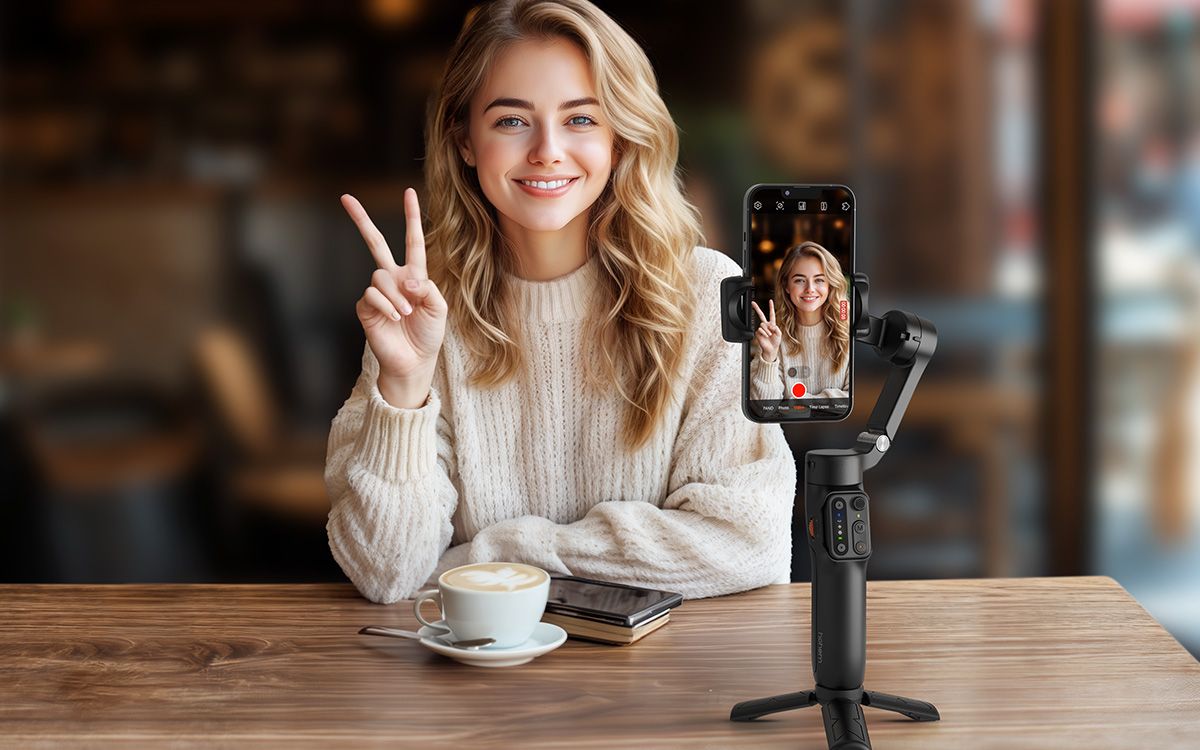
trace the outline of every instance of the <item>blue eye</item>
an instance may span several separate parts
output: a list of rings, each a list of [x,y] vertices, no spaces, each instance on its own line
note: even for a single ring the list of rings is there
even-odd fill
[[[580,125],[597,124],[595,120],[589,116],[583,115],[578,115],[571,118],[568,122],[572,125]],[[582,120],[585,122],[576,122]]]
[[[523,123],[519,118],[512,116],[500,118],[496,123],[496,125],[502,127],[517,127]]]

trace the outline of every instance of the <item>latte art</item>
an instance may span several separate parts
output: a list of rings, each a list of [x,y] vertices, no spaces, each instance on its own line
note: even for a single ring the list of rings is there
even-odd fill
[[[540,569],[525,565],[512,563],[484,563],[451,570],[445,574],[445,583],[451,586],[480,591],[505,591],[510,592],[534,587],[544,582],[547,578],[546,574]]]
[[[539,577],[525,573],[521,573],[509,568],[505,568],[499,571],[470,570],[462,573],[461,579],[469,582],[476,587],[502,587],[508,590],[512,590],[537,581]]]

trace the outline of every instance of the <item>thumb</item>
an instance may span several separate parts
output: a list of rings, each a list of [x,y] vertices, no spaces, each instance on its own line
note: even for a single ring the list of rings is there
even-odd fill
[[[432,281],[427,279],[406,279],[402,284],[405,296],[416,306],[428,307],[434,311],[441,311],[446,308],[446,304],[440,292]]]

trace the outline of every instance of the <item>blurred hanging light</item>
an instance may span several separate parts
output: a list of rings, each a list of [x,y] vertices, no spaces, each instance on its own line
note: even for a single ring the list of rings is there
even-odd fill
[[[367,0],[366,7],[367,16],[373,24],[384,27],[394,28],[408,26],[420,16],[421,6],[420,0]]]
[[[764,216],[763,221],[763,238],[758,245],[758,250],[763,253],[771,253],[775,248],[775,244],[770,238],[769,222]]]

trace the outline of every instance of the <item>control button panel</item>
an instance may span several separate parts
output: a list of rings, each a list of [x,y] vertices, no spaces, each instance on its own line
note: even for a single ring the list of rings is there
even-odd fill
[[[836,559],[855,559],[868,557],[871,551],[869,517],[869,501],[866,495],[860,492],[830,493],[825,504],[825,524],[827,545],[832,556]]]

